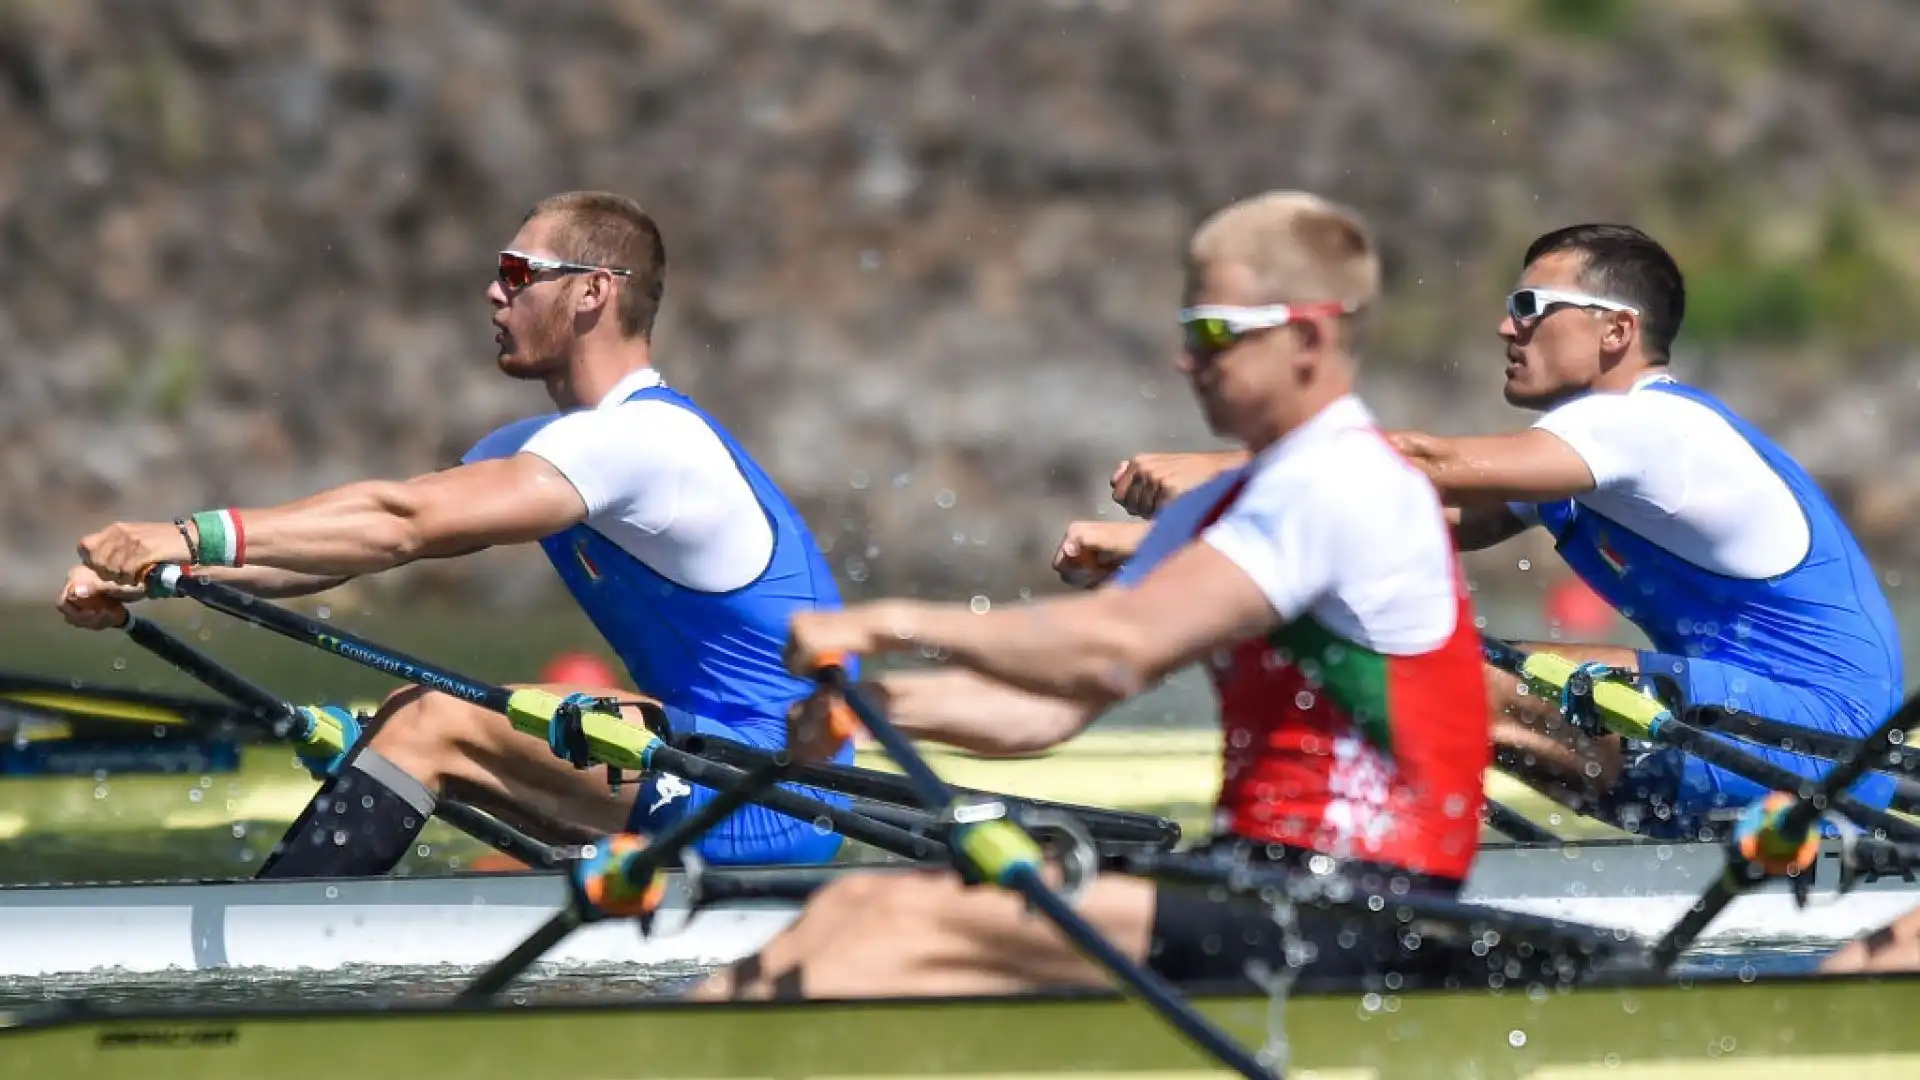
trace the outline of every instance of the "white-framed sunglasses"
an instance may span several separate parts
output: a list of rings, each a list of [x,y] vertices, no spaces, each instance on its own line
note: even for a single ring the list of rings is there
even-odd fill
[[[505,250],[498,253],[497,275],[502,284],[513,289],[526,288],[544,272],[555,271],[563,274],[584,273],[604,270],[613,275],[623,277],[629,276],[630,272],[624,268],[608,267],[541,258],[513,250]]]
[[[1638,309],[1622,302],[1573,291],[1529,287],[1515,290],[1507,296],[1506,311],[1518,323],[1539,318],[1555,306],[1569,306],[1626,312],[1639,315]]]
[[[1189,349],[1202,355],[1226,350],[1250,332],[1283,326],[1303,318],[1335,316],[1346,314],[1345,306],[1335,300],[1290,305],[1282,304],[1258,306],[1202,305],[1180,309],[1178,316]]]

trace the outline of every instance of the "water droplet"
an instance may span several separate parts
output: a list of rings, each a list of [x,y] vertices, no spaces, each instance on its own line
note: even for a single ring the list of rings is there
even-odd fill
[[[1529,559],[1521,558],[1517,563],[1518,570],[1527,571],[1532,567]]]
[[[904,488],[912,483],[912,472],[901,472],[894,476],[892,482],[894,487],[899,488]]]
[[[322,604],[316,608],[315,614],[317,618],[324,620],[330,618],[331,614],[331,610],[330,605]]]
[[[335,830],[331,835],[332,844],[337,847],[343,847],[347,844],[348,837],[346,832],[342,830]]]
[[[935,496],[935,505],[942,509],[951,509],[957,502],[957,495],[952,490],[942,489]]]
[[[199,778],[199,787],[203,789],[209,789],[213,782],[212,777],[204,775]]]
[[[127,666],[127,660],[123,657],[116,657],[112,664],[112,669],[116,671],[124,671]]]
[[[983,595],[976,595],[971,598],[969,605],[971,611],[976,614],[985,614],[991,610],[991,602],[989,598]]]
[[[93,793],[96,800],[103,800],[107,798],[109,793],[109,786],[103,783],[96,786]]]
[[[196,804],[202,802],[204,795],[204,791],[198,788],[189,789],[188,796],[190,802]]]
[[[863,470],[857,470],[849,476],[849,484],[853,490],[864,490],[870,485],[871,479],[868,473]]]
[[[1524,1031],[1516,1029],[1510,1032],[1508,1036],[1508,1041],[1510,1046],[1517,1049],[1526,1045],[1527,1037]]]

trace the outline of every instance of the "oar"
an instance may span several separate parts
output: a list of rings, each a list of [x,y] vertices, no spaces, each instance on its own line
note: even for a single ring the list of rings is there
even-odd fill
[[[953,789],[962,796],[977,796],[998,799],[1010,806],[1064,814],[1077,818],[1095,842],[1172,847],[1182,837],[1179,823],[1165,817],[960,788]],[[793,781],[863,799],[921,807],[921,796],[911,781],[894,774],[851,766],[811,763],[796,767]],[[669,742],[690,753],[738,767],[754,767],[765,762],[767,752],[735,741],[699,734],[670,737]]]
[[[1920,693],[1910,697],[1871,734],[1855,754],[1837,764],[1816,783],[1803,778],[1786,788],[1795,794],[1779,792],[1751,808],[1734,832],[1725,871],[1654,947],[1654,963],[1665,972],[1734,898],[1773,873],[1805,868],[1817,855],[1817,837],[1811,827],[1831,805],[1862,821],[1846,805],[1841,793],[1868,770],[1870,763],[1905,741],[1907,729],[1920,721]]]
[[[580,705],[540,688],[512,689],[473,678],[377,644],[339,628],[332,627],[224,584],[186,574],[176,565],[159,566],[147,578],[149,592],[159,596],[185,596],[224,613],[387,674],[504,715],[517,730],[546,740],[552,719],[570,714],[589,758],[613,768],[639,772],[662,771],[717,790],[736,786],[745,779],[743,772],[676,749],[645,728],[631,724],[601,704]],[[843,835],[910,859],[940,858],[940,841],[872,820],[796,792],[776,787],[754,792],[751,800],[802,822],[824,822]]]
[[[122,628],[133,641],[180,670],[244,706],[239,715],[252,718],[276,737],[323,755],[338,755],[351,749],[337,721],[314,709],[298,709],[219,663],[154,623],[130,613]],[[564,861],[563,853],[477,809],[451,799],[441,799],[435,807],[435,817],[506,854],[532,866],[553,867]]]
[[[665,892],[665,882],[659,873],[689,845],[714,826],[783,779],[790,770],[790,760],[783,755],[716,793],[715,797],[674,824],[648,844],[633,836],[609,838],[606,852],[597,851],[573,863],[569,903],[507,955],[480,973],[456,998],[462,1001],[478,1001],[492,996],[582,925],[608,917],[635,916],[644,918],[657,909]]]
[[[1199,1013],[1165,981],[1131,961],[1048,886],[1042,876],[1044,854],[1035,839],[1009,817],[1004,803],[961,800],[917,752],[912,744],[848,678],[842,667],[828,664],[815,675],[820,685],[839,696],[903,771],[926,807],[944,807],[954,823],[950,846],[956,868],[1019,894],[1051,921],[1076,948],[1144,1000],[1182,1034],[1248,1080],[1273,1080],[1273,1074],[1250,1053]]]
[[[70,725],[87,725],[137,738],[148,738],[154,728],[180,728],[208,734],[229,735],[253,730],[236,722],[236,707],[230,702],[121,687],[108,687],[82,681],[0,671],[0,701],[36,714],[51,716]]]
[[[1811,781],[1786,768],[1714,738],[1711,734],[1675,717],[1665,704],[1630,685],[1608,679],[1595,679],[1570,659],[1548,652],[1527,653],[1509,644],[1499,642],[1501,659],[1494,660],[1495,648],[1486,649],[1490,661],[1520,676],[1537,689],[1557,695],[1566,693],[1590,705],[1596,720],[1608,730],[1631,739],[1671,747],[1746,778],[1763,787],[1796,791]],[[1920,827],[1873,808],[1844,793],[1844,785],[1829,796],[1830,803],[1864,826],[1882,830],[1889,838],[1920,842]],[[1854,757],[1858,764],[1846,783],[1850,785],[1867,771],[1870,756],[1883,756],[1892,743],[1883,741],[1881,749],[1860,748],[1869,758]]]

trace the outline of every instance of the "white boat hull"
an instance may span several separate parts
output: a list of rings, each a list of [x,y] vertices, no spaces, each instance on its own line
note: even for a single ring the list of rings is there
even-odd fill
[[[554,913],[564,900],[566,886],[552,874],[479,875],[342,881],[179,883],[0,889],[0,977],[232,968],[280,970],[368,967],[470,967],[490,964]],[[1715,846],[1598,843],[1554,848],[1488,848],[1481,856],[1465,898],[1505,908],[1653,936],[1670,926],[1721,870],[1721,849]],[[684,892],[677,885],[652,937],[643,937],[632,921],[613,921],[579,929],[545,958],[561,966],[713,966],[750,954],[792,921],[798,908],[790,901],[729,902],[686,917]],[[1736,900],[1702,938],[1703,945],[1793,940],[1807,942],[1848,940],[1920,906],[1920,884],[1897,878],[1879,878],[1836,898],[1830,858],[1816,874],[1812,903],[1800,909],[1783,883],[1773,882]]]

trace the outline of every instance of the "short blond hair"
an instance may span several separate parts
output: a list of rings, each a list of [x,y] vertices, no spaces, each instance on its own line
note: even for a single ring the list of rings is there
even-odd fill
[[[1197,271],[1208,266],[1232,263],[1252,273],[1265,303],[1339,302],[1349,313],[1342,321],[1344,345],[1357,347],[1380,294],[1382,270],[1371,228],[1357,211],[1304,191],[1271,191],[1227,205],[1206,218],[1194,232],[1188,248],[1189,266]]]

